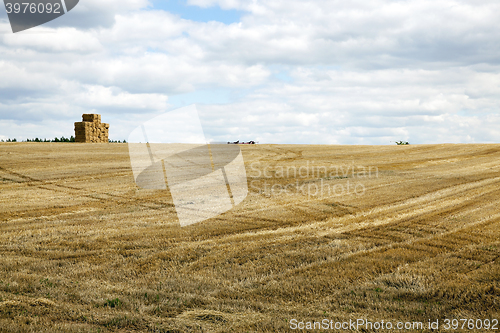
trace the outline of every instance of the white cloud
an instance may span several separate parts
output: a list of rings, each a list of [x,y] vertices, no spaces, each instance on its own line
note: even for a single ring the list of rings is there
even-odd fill
[[[97,86],[84,86],[82,90],[71,96],[74,101],[79,105],[97,108],[113,107],[114,108],[140,110],[165,110],[167,107],[167,96],[159,94],[131,94],[127,92],[124,92],[117,88]]]
[[[500,99],[500,23],[497,18],[500,3],[493,1],[446,0],[437,2],[428,0],[390,1],[292,1],[189,0],[188,4],[206,8],[211,6],[246,11],[240,23],[194,22],[166,12],[145,10],[149,3],[145,0],[124,1],[104,1],[90,0],[80,4],[68,14],[46,26],[36,28],[37,34],[0,34],[0,118],[37,126],[47,126],[62,114],[68,120],[90,111],[100,112],[115,121],[116,131],[122,140],[138,119],[175,107],[168,98],[180,94],[228,89],[228,104],[202,106],[207,133],[219,141],[256,139],[262,142],[343,143],[384,144],[394,139],[426,143],[453,140],[460,142],[498,141],[500,120],[497,116]],[[16,128],[1,122],[0,134],[14,136]],[[124,114],[125,119],[113,118],[118,114]],[[0,27],[3,32],[7,26],[4,22]]]
[[[125,1],[121,0],[108,0],[104,1],[100,0],[87,0],[83,1],[80,1],[76,7],[67,14],[59,18],[48,23],[47,26],[54,27],[75,27],[81,29],[108,28],[114,26],[116,16],[125,13],[133,12],[147,7],[149,3],[148,0],[129,0]]]
[[[58,53],[73,52],[83,54],[97,52],[102,50],[102,46],[97,37],[87,32],[79,31],[74,28],[62,28],[55,30],[48,28],[39,28],[42,33],[38,34],[32,34],[28,31],[15,34],[5,34],[3,37],[3,43],[7,48],[22,49],[28,49],[36,51]]]

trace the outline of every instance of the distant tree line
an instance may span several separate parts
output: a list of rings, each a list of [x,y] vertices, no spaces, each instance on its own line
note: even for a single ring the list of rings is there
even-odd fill
[[[69,137],[71,138],[65,138],[63,135],[61,138],[47,139],[46,138],[42,139],[37,138],[33,139],[28,139],[20,141],[21,142],[75,142],[75,140],[74,136]],[[10,139],[10,138],[6,140],[0,140],[0,142],[18,142],[16,138]],[[126,140],[121,141],[119,140],[108,140],[110,144],[111,143],[126,143]]]

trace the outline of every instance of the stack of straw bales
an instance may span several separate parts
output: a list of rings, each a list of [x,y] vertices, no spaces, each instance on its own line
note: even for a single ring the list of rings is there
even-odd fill
[[[107,143],[109,134],[109,124],[101,123],[101,115],[97,114],[83,114],[82,119],[83,117],[83,122],[75,122],[75,142],[90,143]]]

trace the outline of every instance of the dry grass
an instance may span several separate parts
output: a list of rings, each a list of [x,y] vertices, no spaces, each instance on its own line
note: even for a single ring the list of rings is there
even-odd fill
[[[336,146],[261,145],[242,146],[251,192],[244,202],[231,211],[202,223],[179,228],[169,191],[145,190],[136,187],[130,168],[126,144],[4,143],[0,147],[0,332],[132,332],[267,332],[290,331],[288,320],[341,320],[363,318],[373,320],[426,321],[447,318],[500,318],[500,145]],[[345,185],[349,182],[365,186],[365,195],[309,196],[299,193],[256,193],[265,184]],[[361,178],[352,174],[336,176],[323,173],[308,177],[279,176],[280,168],[315,166],[376,166],[379,177]],[[267,172],[273,178],[257,177],[256,169]]]

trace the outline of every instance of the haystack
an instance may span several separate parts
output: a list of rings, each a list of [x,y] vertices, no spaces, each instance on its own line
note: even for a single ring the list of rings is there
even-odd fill
[[[75,142],[88,143],[107,143],[109,136],[109,124],[105,123],[101,123],[101,115],[97,114],[83,114],[82,118],[83,122],[75,122]]]

